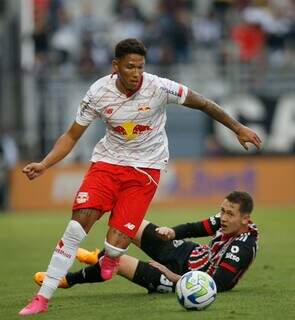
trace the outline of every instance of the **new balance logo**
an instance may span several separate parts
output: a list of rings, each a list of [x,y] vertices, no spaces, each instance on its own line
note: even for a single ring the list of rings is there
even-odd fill
[[[240,260],[240,258],[239,257],[235,255],[230,252],[228,252],[227,251],[226,256],[225,258],[230,259],[234,261],[239,262]]]
[[[133,230],[135,228],[135,224],[134,226],[133,224],[129,222],[130,223],[128,223],[123,226],[129,229],[129,230]]]

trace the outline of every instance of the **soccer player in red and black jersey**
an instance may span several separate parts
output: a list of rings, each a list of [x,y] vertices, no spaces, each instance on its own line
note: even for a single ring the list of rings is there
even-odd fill
[[[183,274],[191,270],[198,270],[206,272],[212,276],[216,283],[218,291],[225,291],[233,288],[237,283],[256,257],[258,236],[257,228],[250,219],[250,215],[253,209],[253,199],[247,192],[233,191],[222,201],[220,212],[216,215],[203,221],[179,225],[173,228],[159,227],[144,220],[138,233],[133,242],[154,260],[149,263],[141,261],[131,256],[123,255],[118,268],[118,274],[146,288],[151,292],[170,292],[175,290],[175,284]],[[66,288],[79,283],[90,283],[103,281],[100,275],[100,267],[97,252],[91,252],[81,249],[78,253],[79,260],[93,265],[74,273],[68,273],[59,286]],[[195,237],[206,237],[213,236],[208,245],[202,245],[181,239]],[[45,274],[40,272],[35,275],[35,281],[41,285]]]

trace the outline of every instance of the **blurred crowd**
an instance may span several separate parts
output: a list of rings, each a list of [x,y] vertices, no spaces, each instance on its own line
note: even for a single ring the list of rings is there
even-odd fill
[[[147,15],[137,1],[127,0],[112,0],[112,17],[97,14],[97,8],[93,8],[94,1],[81,1],[81,8],[79,16],[73,16],[70,9],[71,2],[64,0],[35,0],[35,28],[33,36],[36,59],[36,68],[47,66],[67,66],[73,68],[81,74],[86,76],[98,72],[112,60],[113,46],[121,39],[131,37],[142,39],[148,48],[148,63],[156,65],[169,65],[177,63],[188,63],[200,58],[199,52],[212,52],[218,64],[223,64],[228,60],[234,60],[247,64],[255,62],[265,61],[275,65],[286,65],[294,63],[295,39],[295,0],[216,0],[205,1],[183,0],[160,0],[154,1],[155,7],[152,14]]]

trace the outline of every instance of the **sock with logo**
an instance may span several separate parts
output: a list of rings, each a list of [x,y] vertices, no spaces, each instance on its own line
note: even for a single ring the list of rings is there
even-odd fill
[[[46,273],[47,274],[39,291],[38,294],[48,299],[50,299],[57,288],[59,283],[60,279],[65,276],[67,272],[72,265],[75,259],[76,253],[79,245],[86,236],[85,232],[81,225],[75,220],[71,220],[68,225],[61,240],[58,243],[55,249]]]

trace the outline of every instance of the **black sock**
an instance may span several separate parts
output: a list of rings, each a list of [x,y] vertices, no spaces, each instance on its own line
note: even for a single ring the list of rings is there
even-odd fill
[[[66,276],[66,279],[70,287],[76,284],[91,283],[102,282],[104,281],[101,276],[101,271],[99,263],[97,263],[97,264],[89,266],[76,272],[72,273],[69,272]]]

